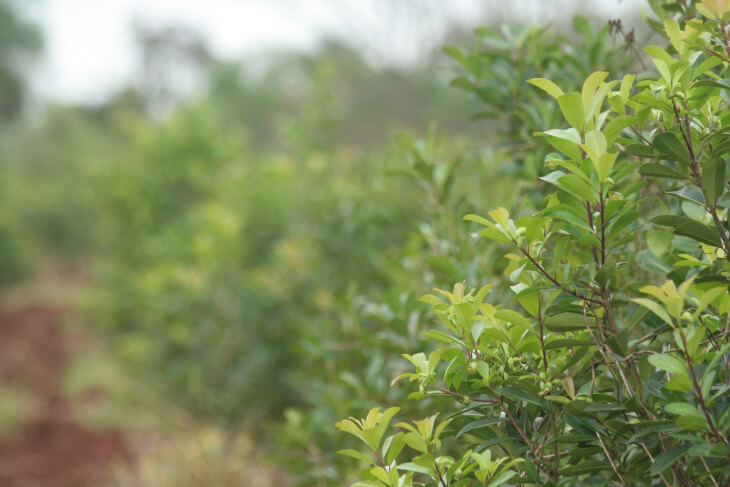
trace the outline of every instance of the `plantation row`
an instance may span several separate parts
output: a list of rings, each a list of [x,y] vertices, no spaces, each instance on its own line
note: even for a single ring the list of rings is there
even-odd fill
[[[578,16],[565,36],[546,28],[475,30],[472,46],[446,47],[453,69],[450,89],[432,72],[414,73],[412,81],[368,71],[351,53],[334,51],[316,58],[287,58],[263,80],[243,77],[236,66],[221,62],[211,66],[207,92],[161,116],[153,116],[144,94],[131,90],[96,108],[53,107],[38,125],[11,123],[3,129],[0,230],[1,282],[20,280],[41,257],[75,263],[87,269],[91,289],[84,312],[111,351],[135,377],[195,418],[229,430],[252,429],[259,450],[275,457],[301,485],[428,486],[569,485],[726,485],[730,478],[728,447],[728,266],[727,123],[730,5],[722,1],[685,2],[651,1],[653,46],[637,46],[619,22],[597,26]],[[381,100],[387,116],[369,111],[372,99]],[[367,132],[380,125],[398,135]],[[406,92],[414,103],[398,104]]]

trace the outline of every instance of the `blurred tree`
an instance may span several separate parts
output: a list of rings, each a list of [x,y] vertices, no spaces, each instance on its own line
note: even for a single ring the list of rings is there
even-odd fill
[[[138,78],[138,89],[147,103],[151,115],[160,117],[166,115],[183,99],[207,86],[208,75],[214,59],[202,35],[194,29],[178,26],[169,26],[161,29],[138,23],[134,26],[134,34],[141,61],[141,72]]]
[[[21,18],[18,12],[18,2],[11,0],[0,0],[0,120],[7,121],[16,117],[21,111],[24,99],[25,91],[23,76],[24,63],[33,56],[38,54],[42,47],[41,38],[37,27]]]

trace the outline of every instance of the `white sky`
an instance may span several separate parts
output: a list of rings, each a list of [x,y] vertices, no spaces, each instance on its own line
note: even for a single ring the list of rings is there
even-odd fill
[[[124,84],[132,74],[136,65],[131,25],[136,18],[148,25],[166,26],[180,24],[195,28],[205,36],[216,53],[225,57],[235,57],[268,47],[314,48],[323,32],[349,36],[347,29],[360,30],[359,35],[367,37],[368,24],[374,27],[372,37],[382,35],[377,29],[388,28],[387,23],[376,21],[383,12],[374,10],[377,2],[370,0],[22,0],[18,3],[27,6],[29,17],[41,23],[45,44],[44,58],[32,81],[34,91],[44,96],[71,101],[90,101],[100,99]],[[486,11],[486,15],[501,9],[500,16],[507,10],[513,15],[545,21],[567,10],[556,7],[555,0],[517,0],[508,4],[501,0],[418,0],[392,0],[401,3],[438,5],[445,15],[467,25],[477,25],[479,11]],[[617,15],[631,5],[635,6],[638,0],[562,0],[566,7]],[[400,42],[393,46],[394,56],[408,56],[415,47],[412,42]],[[431,21],[441,22],[442,17],[431,16]],[[447,23],[429,27],[437,31]]]

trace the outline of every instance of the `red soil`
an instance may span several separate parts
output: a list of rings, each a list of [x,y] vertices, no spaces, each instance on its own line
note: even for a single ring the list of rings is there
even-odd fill
[[[61,324],[65,311],[62,307],[30,305],[18,308],[0,308],[0,376],[6,384],[18,385],[30,391],[36,404],[32,418],[9,437],[0,440],[0,487],[91,487],[103,480],[110,464],[117,461],[131,462],[130,450],[121,431],[92,429],[75,422],[71,413],[72,406],[63,396],[61,383],[67,359],[72,351],[70,336],[65,334]]]

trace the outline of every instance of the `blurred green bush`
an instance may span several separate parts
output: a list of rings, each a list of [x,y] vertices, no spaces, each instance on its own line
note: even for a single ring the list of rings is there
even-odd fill
[[[550,148],[530,134],[559,120],[559,109],[539,99],[523,81],[536,76],[558,80],[568,90],[599,66],[619,76],[629,60],[622,46],[607,43],[607,28],[596,31],[582,18],[574,22],[578,42],[537,27],[497,33],[479,28],[472,48],[447,50],[458,63],[453,84],[469,93],[469,97],[445,86],[432,72],[411,82],[387,74],[373,75],[349,53],[335,52],[333,59],[282,60],[280,70],[259,83],[241,81],[227,63],[213,67],[210,92],[160,121],[149,118],[138,95],[130,91],[98,108],[55,107],[40,126],[19,128],[2,161],[14,185],[7,191],[9,224],[6,240],[0,217],[0,257],[22,268],[22,250],[81,262],[90,268],[93,286],[88,313],[111,347],[138,377],[201,419],[224,425],[247,424],[265,432],[301,485],[341,485],[356,464],[335,454],[344,439],[333,430],[334,421],[376,405],[403,403],[404,390],[390,387],[390,380],[408,367],[400,355],[422,349],[426,309],[416,298],[435,287],[444,288],[465,277],[471,286],[505,271],[497,250],[476,250],[460,216],[502,205],[527,215],[541,196],[531,184]],[[447,129],[425,128],[427,117],[453,121],[455,111],[460,121]],[[303,82],[296,99],[289,91],[291,71]],[[387,144],[383,133],[398,126],[410,128]],[[465,130],[462,122],[473,116],[487,119]],[[401,102],[406,95],[414,98],[413,106]],[[504,288],[494,292],[507,300]],[[387,92],[394,83],[400,91]]]

